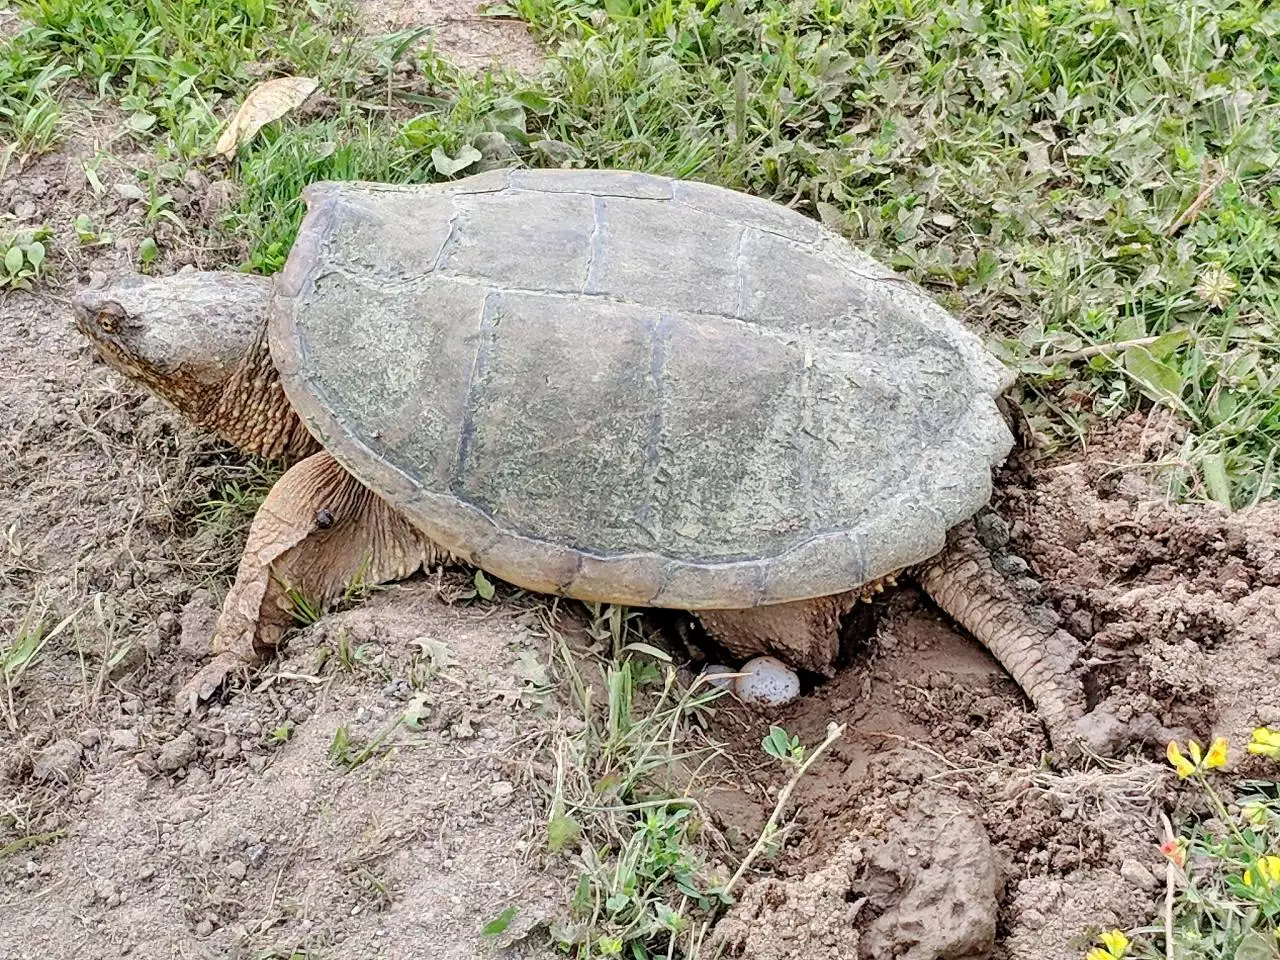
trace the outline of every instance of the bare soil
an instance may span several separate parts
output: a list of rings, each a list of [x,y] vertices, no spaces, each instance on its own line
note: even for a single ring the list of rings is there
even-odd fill
[[[525,23],[515,17],[486,14],[482,11],[486,5],[470,0],[362,0],[360,7],[362,19],[367,29],[379,32],[388,32],[425,27],[431,28],[430,42],[435,51],[458,66],[469,69],[481,68],[495,63],[521,73],[536,73],[542,59],[539,48]]]
[[[128,160],[128,142],[104,119],[52,156],[12,167],[0,189],[0,215],[54,227],[53,273],[37,293],[0,292],[0,638],[10,643],[26,617],[64,626],[0,702],[0,958],[282,956],[481,958],[495,955],[478,928],[512,903],[522,907],[506,937],[512,956],[539,956],[538,936],[521,937],[565,900],[563,863],[540,852],[546,790],[536,759],[561,718],[557,696],[530,688],[527,661],[552,657],[523,604],[457,602],[456,579],[416,578],[306,629],[246,687],[194,719],[177,714],[172,695],[206,652],[209,620],[234,570],[248,514],[209,508],[262,469],[187,428],[173,413],[96,363],[74,329],[66,298],[76,285],[135,261],[138,212],[111,184],[130,175],[123,160],[98,167],[107,191],[94,193],[82,168],[105,145]],[[800,784],[784,835],[718,929],[730,956],[757,958],[1077,958],[1098,929],[1148,922],[1163,891],[1158,811],[1196,805],[1159,759],[1167,735],[1226,735],[1239,745],[1256,722],[1280,722],[1280,511],[1273,503],[1238,512],[1170,505],[1153,482],[1153,465],[1178,444],[1176,424],[1138,414],[1096,433],[1088,449],[1054,461],[1010,463],[993,505],[1044,596],[1084,645],[1083,671],[1100,730],[1132,752],[1118,764],[1044,768],[1045,737],[1018,690],[990,657],[907,585],[857,615],[841,674],[769,716],[726,703],[710,725],[727,750],[702,798],[734,855],[744,855],[767,818],[786,775],[759,747],[771,722],[816,745],[832,719],[849,724],[845,735]],[[200,245],[198,225],[216,211],[220,186],[193,174],[177,201],[191,233],[162,238],[163,270],[224,262],[238,253]],[[70,221],[82,211],[123,241],[102,249],[78,244]],[[421,722],[382,736],[406,708]],[[1235,751],[1231,765],[1247,774],[1257,762]]]

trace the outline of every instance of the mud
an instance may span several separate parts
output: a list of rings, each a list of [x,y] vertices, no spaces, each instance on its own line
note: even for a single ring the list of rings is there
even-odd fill
[[[997,498],[1002,512],[1010,518],[1013,541],[1063,617],[1066,628],[1084,642],[1085,681],[1106,722],[1131,739],[1162,742],[1172,729],[1245,741],[1252,726],[1279,718],[1280,696],[1273,684],[1280,652],[1280,504],[1266,502],[1232,513],[1215,505],[1175,505],[1160,493],[1151,468],[1176,446],[1178,427],[1166,418],[1136,415],[1095,437],[1089,455],[1023,472],[1024,482],[1006,485]]]

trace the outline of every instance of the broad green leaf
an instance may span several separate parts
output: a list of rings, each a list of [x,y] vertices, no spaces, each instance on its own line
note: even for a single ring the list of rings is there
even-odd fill
[[[482,571],[477,568],[474,578],[474,583],[477,594],[484,600],[492,600],[495,594],[495,588]]]
[[[1118,341],[1124,341],[1140,339],[1147,336],[1147,331],[1144,318],[1136,314],[1130,314],[1119,319],[1114,330],[1114,339]]]
[[[443,176],[451,176],[467,168],[482,159],[482,155],[479,150],[470,145],[465,145],[460,149],[457,158],[452,158],[440,147],[433,148],[431,152],[431,159],[437,171]]]
[[[543,115],[551,112],[552,102],[542,94],[532,90],[523,90],[513,94],[512,98],[533,114]],[[489,8],[490,12],[496,8]]]
[[[157,258],[159,254],[158,247],[153,237],[147,237],[142,240],[139,249],[140,260],[144,264],[148,264],[154,262]]]
[[[1153,399],[1176,403],[1181,396],[1184,384],[1181,374],[1171,366],[1155,358],[1147,348],[1139,346],[1131,346],[1124,351],[1124,367]]]
[[[16,276],[22,268],[24,263],[24,258],[23,251],[18,246],[12,246],[6,252],[4,261],[7,272],[12,276]]]
[[[25,248],[25,256],[27,261],[33,268],[38,269],[45,260],[46,250],[43,244],[39,241],[34,241]]]
[[[762,742],[762,747],[766,753],[780,760],[787,760],[794,747],[798,745],[798,740],[788,734],[786,730],[780,727],[771,725],[769,733]]]
[[[1177,348],[1187,341],[1189,334],[1188,330],[1182,329],[1163,334],[1145,348],[1158,360],[1166,360],[1176,352]]]

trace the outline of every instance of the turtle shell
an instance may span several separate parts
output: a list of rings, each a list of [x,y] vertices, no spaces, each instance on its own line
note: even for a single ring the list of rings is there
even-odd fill
[[[936,554],[949,528],[974,513],[990,497],[991,467],[1007,456],[1013,440],[994,402],[1012,377],[959,322],[920,290],[811,219],[773,203],[711,185],[619,171],[503,170],[438,185],[316,184],[305,192],[308,213],[278,286],[270,321],[270,345],[288,397],[311,431],[342,465],[453,554],[526,589],[597,601],[688,609],[737,608],[802,599],[849,590]]]

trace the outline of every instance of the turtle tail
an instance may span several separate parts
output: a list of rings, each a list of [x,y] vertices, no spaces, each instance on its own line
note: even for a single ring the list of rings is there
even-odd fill
[[[992,554],[983,546],[971,521],[951,529],[945,549],[917,570],[917,578],[924,591],[947,614],[983,644],[1018,683],[1035,706],[1056,749],[1069,749],[1076,739],[1075,726],[1087,707],[1083,687],[1074,670],[1079,648],[1077,640],[1057,626],[1055,615],[1020,598],[994,564]]]

